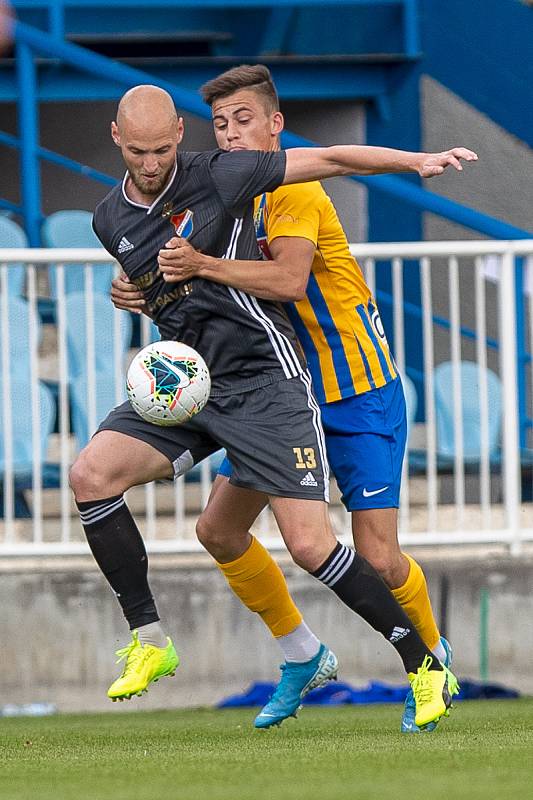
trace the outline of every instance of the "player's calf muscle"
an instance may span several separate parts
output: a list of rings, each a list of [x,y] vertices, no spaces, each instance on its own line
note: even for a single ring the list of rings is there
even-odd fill
[[[397,532],[397,508],[389,509],[366,509],[352,512],[352,524],[355,549],[371,564],[390,587],[396,587],[405,583],[409,570],[409,566],[400,549]]]

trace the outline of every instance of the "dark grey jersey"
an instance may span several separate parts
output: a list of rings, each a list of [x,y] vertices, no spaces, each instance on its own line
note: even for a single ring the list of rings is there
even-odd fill
[[[262,267],[253,222],[253,198],[264,192],[273,191],[283,181],[286,158],[283,152],[236,151],[231,153],[218,150],[210,152],[178,154],[176,170],[167,187],[150,207],[134,203],[126,196],[123,184],[114,188],[96,208],[93,224],[95,232],[105,248],[117,259],[130,279],[143,291],[151,313],[163,339],[180,340],[198,350],[210,367],[213,395],[225,395],[265,385],[279,379],[296,377],[303,369],[303,356],[296,336],[280,304],[258,299],[244,292],[199,278],[180,284],[165,283],[158,270],[157,255],[173,235],[183,236],[197,249],[212,256],[236,259],[258,260],[258,270]]]

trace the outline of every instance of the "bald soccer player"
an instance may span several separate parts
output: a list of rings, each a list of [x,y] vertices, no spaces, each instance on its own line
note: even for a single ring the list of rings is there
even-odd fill
[[[151,681],[174,670],[178,659],[171,643],[143,641],[143,628],[150,626],[149,637],[161,636],[157,612],[146,578],[146,556],[140,535],[122,497],[129,486],[181,474],[220,447],[226,447],[232,466],[231,485],[266,493],[286,544],[295,562],[330,587],[344,603],[378,629],[398,651],[412,684],[416,703],[416,724],[422,727],[443,716],[457,687],[455,677],[432,654],[374,569],[359,555],[336,541],[327,515],[328,471],[319,411],[294,331],[278,305],[200,278],[170,287],[162,278],[156,259],[172,233],[181,234],[181,222],[187,218],[188,241],[208,255],[247,259],[258,256],[253,219],[253,197],[278,186],[342,174],[414,171],[426,177],[441,173],[449,164],[460,169],[460,159],[474,160],[476,155],[461,147],[439,154],[408,153],[382,148],[347,146],[263,153],[254,151],[193,153],[176,152],[184,130],[169,96],[153,86],[133,88],[123,98],[111,133],[129,168],[122,185],[112,190],[96,209],[93,226],[101,241],[144,295],[162,337],[184,341],[201,352],[211,370],[212,394],[202,413],[184,425],[163,429],[141,420],[126,402],[110,413],[71,469],[71,481],[91,550],[117,595],[134,634],[124,653],[126,668],[110,695],[123,697],[142,692]],[[336,659],[324,644],[314,659],[299,665],[300,689],[336,670]],[[237,572],[245,576],[251,563],[267,564],[268,554],[258,557],[256,545],[237,559]],[[306,453],[311,480],[302,481],[295,453]],[[293,714],[300,702],[295,674],[291,685]],[[180,220],[177,231],[171,219]]]

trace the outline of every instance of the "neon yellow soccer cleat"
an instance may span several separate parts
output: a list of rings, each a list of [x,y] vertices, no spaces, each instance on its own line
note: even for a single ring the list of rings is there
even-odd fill
[[[442,716],[448,716],[452,703],[452,697],[460,691],[457,680],[451,671],[445,667],[440,671],[428,669],[432,662],[431,656],[426,656],[422,664],[415,673],[409,673],[409,678],[415,701],[416,706],[415,725],[422,729],[431,722],[437,723]]]
[[[132,639],[129,645],[116,651],[118,662],[125,660],[125,666],[122,674],[110,687],[107,694],[114,701],[128,699],[135,695],[139,696],[146,692],[149,685],[164,676],[174,676],[179,660],[171,639],[167,637],[168,645],[164,648],[160,648],[150,645],[141,645],[136,629],[132,634]]]

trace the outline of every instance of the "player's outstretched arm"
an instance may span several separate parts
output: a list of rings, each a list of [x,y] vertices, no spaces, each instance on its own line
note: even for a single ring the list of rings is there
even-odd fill
[[[425,179],[442,174],[450,166],[462,172],[462,161],[477,161],[477,154],[463,147],[458,147],[439,153],[412,152],[379,147],[352,145],[336,145],[331,147],[317,148],[296,148],[285,151],[287,156],[284,184],[304,182],[338,176],[410,172],[417,173]]]

